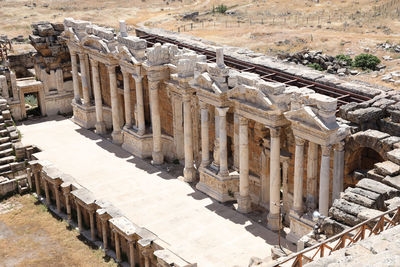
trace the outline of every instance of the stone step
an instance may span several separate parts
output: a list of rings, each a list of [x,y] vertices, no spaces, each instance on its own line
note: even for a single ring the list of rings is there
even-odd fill
[[[386,200],[394,197],[399,195],[400,191],[395,188],[392,187],[368,178],[365,178],[361,180],[356,184],[356,187],[365,189],[374,192],[383,196],[384,200]]]
[[[10,141],[10,137],[0,137],[0,144],[2,144]]]
[[[8,156],[0,158],[0,166],[2,165],[11,163],[15,161],[15,157],[13,156]]]
[[[329,211],[329,216],[330,216],[337,221],[349,226],[354,226],[360,223],[361,221],[362,220],[356,217],[358,216],[355,216],[344,211],[336,207],[332,207]]]
[[[11,142],[8,142],[0,144],[0,152],[1,150],[5,150],[11,148],[12,148],[12,144]]]
[[[11,170],[11,168],[10,164],[2,164],[4,165],[0,165],[0,173],[2,173],[7,172]]]
[[[350,202],[346,200],[342,199],[336,199],[333,204],[332,208],[333,210],[332,214],[337,213],[334,217],[336,219],[340,221],[348,220],[347,219],[349,216],[343,214],[346,213],[355,217],[362,221],[367,220],[381,214],[381,211],[373,209],[367,208],[358,204]],[[339,209],[344,212],[345,213],[339,213],[339,212],[334,209]],[[375,223],[371,222],[371,226]]]
[[[11,112],[8,110],[3,110],[1,113],[2,117],[6,120],[10,120],[12,119],[11,116]]]
[[[376,202],[366,197],[353,192],[352,193],[349,187],[344,193],[342,196],[342,198],[350,202],[355,203],[368,208],[372,208],[372,209],[376,208]]]
[[[2,157],[11,156],[14,152],[15,151],[11,148],[10,148],[8,149],[7,149],[0,151],[0,157]]]
[[[13,132],[9,132],[9,137],[10,135],[11,140],[18,140],[19,139],[19,135],[17,131],[11,131]]]
[[[393,177],[387,176],[385,177],[382,182],[387,185],[395,188],[398,190],[400,190],[400,175],[398,175]]]
[[[0,136],[3,137],[9,136],[9,132],[5,129],[4,130],[0,130]]]
[[[385,210],[384,200],[383,196],[374,192],[364,189],[356,187],[357,188],[349,188],[345,190],[348,191],[354,194],[356,194],[361,195],[361,196],[371,200],[375,203],[375,208],[383,211],[384,210]]]
[[[397,164],[391,161],[383,161],[385,162],[380,162],[375,164],[376,173],[382,176],[387,176],[387,175],[391,176],[398,175],[400,172],[400,166]]]

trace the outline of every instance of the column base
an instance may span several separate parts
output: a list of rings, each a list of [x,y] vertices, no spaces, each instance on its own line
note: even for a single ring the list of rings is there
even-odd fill
[[[106,132],[106,127],[104,122],[96,122],[95,126],[96,130],[96,133],[99,134],[105,134]]]
[[[112,134],[111,133],[113,143],[119,145],[123,143],[123,136],[121,131],[113,131]]]
[[[251,198],[248,196],[239,196],[237,200],[238,204],[238,206],[237,211],[241,213],[247,213],[251,212]]]
[[[189,168],[187,168],[185,167],[183,171],[184,177],[184,181],[190,183],[190,182],[194,182],[196,178],[196,171],[193,167]]]
[[[268,223],[268,228],[271,230],[275,231],[279,230],[280,226],[282,229],[282,225],[280,225],[279,219],[280,221],[279,214],[273,214],[270,212],[267,217]]]
[[[152,163],[156,165],[160,165],[163,164],[164,160],[164,156],[162,152],[160,151],[153,151],[152,154]]]
[[[81,99],[75,99],[74,97],[73,102],[73,103],[81,105],[82,103]]]
[[[229,175],[229,171],[227,170],[221,170],[223,171],[220,170],[218,174],[219,176],[224,177],[228,177]]]

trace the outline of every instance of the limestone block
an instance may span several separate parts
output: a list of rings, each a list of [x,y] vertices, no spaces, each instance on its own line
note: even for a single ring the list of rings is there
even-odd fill
[[[400,172],[400,166],[397,164],[390,161],[385,161],[383,162],[377,163],[374,165],[377,173],[383,176],[390,175],[388,176],[393,176],[399,174]]]
[[[384,112],[382,109],[374,107],[367,107],[369,108],[359,109],[348,112],[347,117],[346,119],[352,122],[359,124],[365,122],[375,121],[380,118],[384,117]]]
[[[50,36],[55,34],[54,28],[52,27],[50,23],[45,23],[47,24],[42,24],[38,25],[37,29],[38,31],[39,36],[46,37],[46,36]]]
[[[387,151],[387,156],[389,160],[390,160],[397,164],[400,164],[400,149],[396,149],[392,150],[388,152]]]
[[[384,201],[383,196],[374,192],[360,188],[354,187],[356,188],[351,188],[347,189],[348,191],[362,196],[370,199],[375,202],[375,207],[380,210],[383,210],[384,208]]]
[[[356,184],[356,187],[362,188],[380,194],[385,198],[383,199],[388,199],[398,195],[399,191],[398,190],[394,188],[381,183],[367,178],[365,178],[361,180]]]
[[[147,43],[145,40],[135,36],[129,36],[125,37],[119,36],[118,38],[118,42],[122,44],[124,44],[130,49],[138,50],[141,49],[146,49],[147,47]]]
[[[399,190],[400,190],[400,175],[392,177],[390,176],[386,176],[383,180],[382,182],[386,184]]]
[[[147,49],[146,52],[148,59],[148,61],[149,65],[153,66],[166,64],[169,63],[170,58],[169,55],[169,51],[168,46],[163,45],[162,47],[161,44],[157,43],[152,47]]]
[[[394,197],[394,198],[387,200],[384,202],[388,210],[390,210],[396,208],[400,206],[400,197]]]
[[[342,196],[342,198],[350,202],[352,202],[363,206],[369,208],[376,208],[375,201],[366,197],[352,192],[350,188],[348,188],[344,193]]]
[[[361,220],[355,216],[344,211],[338,208],[334,207],[332,207],[329,211],[329,215],[334,218],[334,219],[347,225],[352,226],[356,225],[361,222]]]

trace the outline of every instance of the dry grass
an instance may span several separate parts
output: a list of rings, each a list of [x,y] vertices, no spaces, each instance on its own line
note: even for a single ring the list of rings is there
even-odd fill
[[[113,0],[108,1],[100,0],[59,1],[37,0],[32,1],[20,0],[0,0],[0,33],[7,34],[12,37],[19,34],[28,35],[30,31],[30,23],[42,20],[61,21],[66,17],[89,20],[95,23],[114,27],[118,27],[118,20],[125,19],[130,26],[143,25],[177,31],[180,26],[182,32],[184,24],[187,33],[208,39],[221,44],[245,47],[256,51],[274,55],[280,51],[291,52],[306,49],[322,50],[330,55],[343,54],[355,55],[368,50],[382,59],[382,55],[390,55],[396,60],[400,54],[375,49],[376,44],[387,41],[400,43],[400,36],[392,33],[400,32],[400,13],[396,11],[400,6],[400,0],[359,0],[355,1],[333,0],[316,3],[310,0],[293,0],[253,1],[233,0],[229,1],[213,0]],[[209,12],[214,7],[222,3],[229,7],[228,11],[234,11],[234,15],[213,14]],[[198,10],[200,14],[196,21],[181,21],[181,14]],[[374,82],[379,82],[382,74],[377,77],[370,74],[363,74],[358,79]],[[388,66],[388,72],[400,69],[398,60],[387,62],[382,62]],[[377,8],[390,3],[394,3],[390,6],[381,8],[379,14],[375,12]],[[278,44],[278,42],[288,40],[287,44]],[[189,27],[192,22],[195,28]],[[35,8],[32,3],[37,3]]]
[[[41,204],[36,204],[36,198],[30,195],[15,196],[3,201],[0,206],[7,207],[8,212],[0,213],[0,266],[118,266],[112,260],[108,262],[104,261],[102,251],[92,249],[78,238],[79,234],[77,230],[68,230],[68,225],[63,221],[57,220],[48,212],[46,207]]]

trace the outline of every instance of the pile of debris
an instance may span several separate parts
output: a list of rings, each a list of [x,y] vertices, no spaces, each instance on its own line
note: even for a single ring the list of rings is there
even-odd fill
[[[351,66],[348,62],[344,60],[340,60],[332,56],[324,54],[320,51],[314,51],[305,50],[295,53],[285,53],[278,55],[278,58],[286,62],[291,62],[308,66],[312,67],[318,70],[325,70],[331,74],[337,74],[341,76],[348,75],[348,74],[355,75],[359,73],[357,70],[351,70]]]
[[[400,84],[400,71],[394,71],[384,75],[381,79],[382,81],[395,84],[397,86],[399,86]]]
[[[47,73],[53,70],[60,68],[63,70],[64,75],[69,74],[71,70],[71,65],[69,52],[67,46],[59,42],[58,37],[64,30],[64,25],[61,23],[39,22],[31,25],[33,29],[33,33],[29,37],[32,45],[38,52],[35,58],[36,63],[43,69],[46,69]]]
[[[393,44],[386,42],[384,43],[377,44],[377,48],[380,48],[386,50],[391,50],[397,53],[400,53],[400,45],[398,44]]]

